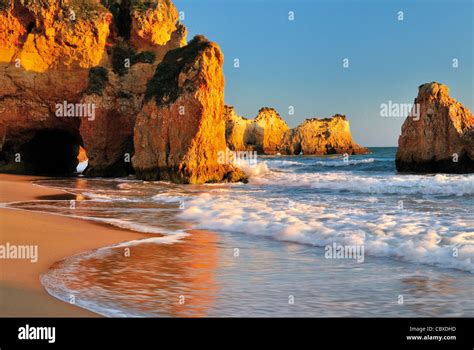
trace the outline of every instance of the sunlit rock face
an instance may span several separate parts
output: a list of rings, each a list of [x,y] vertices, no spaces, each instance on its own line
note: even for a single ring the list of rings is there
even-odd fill
[[[180,183],[200,183],[224,181],[238,181],[244,179],[244,174],[230,164],[220,161],[220,154],[226,152],[224,110],[224,96],[223,55],[218,45],[209,41],[201,36],[197,36],[186,46],[169,52],[158,66],[154,76],[149,82],[146,95],[146,102],[137,117],[134,136],[135,152],[133,164],[137,177],[146,180],[169,180]]]
[[[51,131],[50,135],[61,135],[68,140],[60,142],[77,153],[68,156],[67,167],[61,171],[68,173],[77,159],[78,146],[85,145],[89,156],[89,164],[85,175],[94,176],[121,176],[132,172],[131,159],[133,152],[133,129],[136,116],[141,107],[148,80],[152,77],[157,65],[168,50],[184,45],[186,41],[186,29],[179,23],[177,10],[169,0],[146,1],[65,0],[61,1],[18,1],[0,0],[0,171],[36,173],[37,161],[32,163],[29,143],[43,137],[36,134],[45,131]],[[94,115],[81,115],[77,113],[58,115],[58,105],[93,107]]]
[[[154,51],[161,60],[164,55],[170,49],[186,45],[186,29],[183,25],[179,23],[179,15],[177,9],[170,0],[157,0],[152,2],[152,6],[145,6],[142,2],[138,1],[132,5],[131,18],[131,26],[130,41],[133,46],[138,49]]]
[[[109,25],[113,16],[97,1],[86,1],[86,5],[81,5],[79,1],[12,1],[2,0],[3,9],[0,13],[0,43],[1,47],[0,62],[9,62],[18,59],[21,66],[26,70],[38,72],[44,72],[50,69],[62,69],[87,68],[95,66],[101,61],[109,31]]]
[[[447,86],[434,82],[421,85],[415,103],[419,113],[408,116],[403,125],[398,144],[396,159],[396,167],[399,172],[458,173],[474,173],[474,118],[471,112],[459,102],[449,96],[449,90]]]
[[[298,154],[302,153],[306,155],[349,154],[363,154],[369,151],[365,148],[360,146],[353,141],[350,131],[349,123],[345,116],[340,115],[336,115],[330,118],[320,119],[317,118],[307,119],[301,124],[295,128],[287,131],[284,136],[279,147],[282,154]]]
[[[226,139],[229,149],[235,151],[256,151],[261,154],[276,154],[279,150],[279,145],[284,134],[289,129],[287,124],[280,116],[275,109],[266,107],[260,109],[258,114],[255,119],[250,120],[240,116],[235,113],[234,107],[230,106],[225,106],[224,113],[224,117],[226,121]]]
[[[246,136],[246,132],[250,127],[253,121],[237,114],[234,107],[225,105],[224,108],[224,117],[226,129],[226,140],[228,148],[233,151],[253,151],[255,145],[248,143]]]

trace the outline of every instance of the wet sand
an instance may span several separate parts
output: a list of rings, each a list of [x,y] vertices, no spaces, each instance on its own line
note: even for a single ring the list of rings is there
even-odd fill
[[[96,314],[73,305],[61,301],[49,295],[40,283],[40,276],[48,270],[50,266],[66,257],[97,248],[135,239],[150,237],[151,235],[138,233],[106,225],[44,213],[30,212],[22,210],[0,208],[0,244],[4,245],[8,242],[12,245],[38,245],[38,260],[35,264],[29,260],[9,259],[2,259],[0,266],[0,316],[5,317],[94,317]],[[0,174],[0,203],[31,200],[41,198],[48,198],[43,196],[56,196],[65,195],[62,191],[33,185],[31,182],[42,177]]]

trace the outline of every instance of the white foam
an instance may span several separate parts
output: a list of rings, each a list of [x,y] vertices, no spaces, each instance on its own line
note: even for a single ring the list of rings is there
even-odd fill
[[[357,245],[364,244],[366,255],[395,258],[411,262],[428,264],[448,268],[454,268],[474,273],[474,266],[471,259],[474,252],[474,232],[465,230],[474,226],[473,219],[463,218],[437,217],[426,213],[403,210],[390,213],[378,212],[362,208],[338,207],[324,204],[296,203],[290,209],[287,200],[273,200],[248,196],[224,195],[220,196],[203,194],[187,203],[186,207],[179,216],[183,219],[192,220],[199,228],[217,231],[226,231],[263,236],[281,240],[323,247],[334,242],[346,245]],[[458,249],[458,257],[453,256],[453,248]]]
[[[189,197],[183,195],[179,195],[167,193],[160,193],[156,195],[151,198],[155,201],[167,203],[179,203],[189,198]]]
[[[285,160],[275,159],[265,159],[265,161],[269,167],[279,167],[298,166],[303,166],[306,164],[305,163],[298,161]]]
[[[360,164],[364,164],[376,162],[374,158],[365,158],[367,159],[363,159],[351,160],[352,159],[344,160],[334,160],[322,161],[318,161],[314,164],[318,165],[332,167],[339,167],[350,166]]]
[[[170,233],[167,235],[159,237],[154,237],[143,239],[129,241],[125,242],[109,247],[103,248],[105,249],[125,247],[134,246],[148,243],[159,244],[173,244],[178,242],[189,235],[188,233],[175,231],[174,233]]]
[[[257,163],[253,164],[242,159],[236,159],[233,163],[234,165],[240,169],[250,178],[261,177],[269,173],[269,169],[265,161],[255,162]]]
[[[105,223],[121,228],[143,233],[161,234],[165,235],[169,235],[173,236],[179,234],[185,234],[185,232],[180,230],[170,230],[164,227],[153,226],[135,222],[128,221],[121,219],[107,218],[91,217],[87,217],[71,216],[73,217],[85,219],[93,221]]]
[[[345,191],[372,194],[414,194],[437,195],[453,195],[458,196],[474,194],[474,175],[450,175],[438,174],[434,176],[430,175],[403,175],[393,174],[377,175],[357,174],[345,172],[315,173],[288,173],[270,172],[264,177],[250,177],[250,183],[256,185],[275,185],[289,187],[306,187],[321,190],[328,190]]]
[[[110,192],[105,194],[106,193],[86,192],[82,194],[90,200],[98,202],[141,202],[142,200],[143,199],[132,197],[133,196],[128,197],[117,195],[111,194]],[[131,191],[123,190],[122,189],[121,193],[126,193]]]

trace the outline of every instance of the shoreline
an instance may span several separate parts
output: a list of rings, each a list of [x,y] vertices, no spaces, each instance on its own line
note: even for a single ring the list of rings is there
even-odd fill
[[[38,247],[38,262],[32,262],[28,259],[2,259],[0,273],[0,316],[5,317],[102,317],[95,313],[71,304],[66,303],[52,296],[45,290],[40,281],[40,276],[46,272],[56,262],[70,256],[103,247],[141,238],[156,237],[156,235],[135,232],[108,225],[80,219],[39,212],[10,208],[0,207],[0,244],[21,245],[34,245]],[[30,201],[42,196],[53,196],[66,195],[65,191],[34,185],[32,181],[46,178],[47,177],[0,174],[0,204],[19,201]]]

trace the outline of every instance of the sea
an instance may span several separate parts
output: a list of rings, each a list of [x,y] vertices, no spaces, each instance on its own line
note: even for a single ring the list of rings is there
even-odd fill
[[[106,179],[80,177],[38,180],[34,184],[63,190],[65,195],[40,197],[33,201],[10,203],[11,207],[79,218],[148,234],[144,238],[71,256],[55,263],[41,278],[42,285],[52,296],[108,317],[474,317],[474,175],[428,174],[397,174],[395,167],[396,147],[370,148],[371,154],[349,156],[258,156],[256,163],[240,164],[249,177],[249,183],[190,185],[143,181],[133,177]]]

